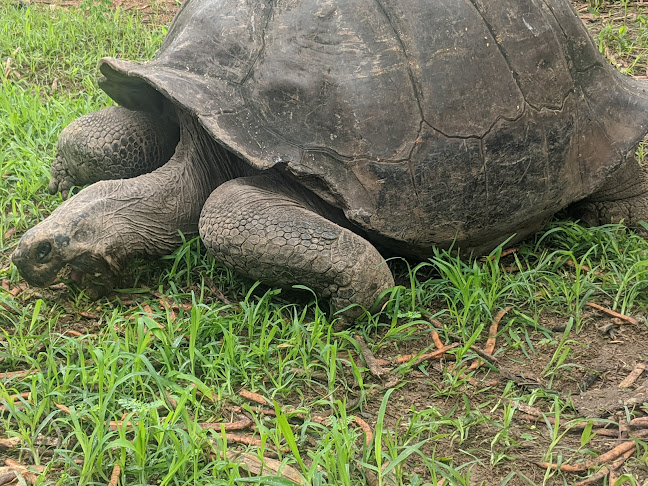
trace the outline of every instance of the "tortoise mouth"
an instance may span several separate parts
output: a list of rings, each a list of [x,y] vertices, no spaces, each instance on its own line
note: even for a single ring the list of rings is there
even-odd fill
[[[113,278],[116,272],[104,258],[98,255],[90,253],[85,253],[68,262],[68,265],[72,268],[71,278],[79,284],[85,275],[96,281],[101,281],[110,282]]]

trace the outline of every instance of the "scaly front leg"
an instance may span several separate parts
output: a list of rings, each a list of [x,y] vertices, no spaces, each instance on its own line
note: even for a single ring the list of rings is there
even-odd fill
[[[318,212],[306,201],[298,196],[299,190],[276,177],[262,175],[229,181],[218,187],[205,203],[200,220],[200,234],[203,241],[216,258],[229,267],[256,280],[286,288],[296,284],[308,286],[321,298],[330,299],[333,308],[337,311],[355,303],[367,309],[372,306],[381,292],[394,285],[393,277],[383,258],[372,244],[357,234],[337,224]],[[353,318],[363,311],[357,307],[346,312],[344,317]]]
[[[129,110],[121,107],[111,107],[77,118],[62,131],[57,144],[57,155],[52,164],[49,191],[52,195],[60,191],[65,198],[73,186],[84,186],[102,180],[129,178],[150,172],[160,167],[170,159],[178,142],[179,130],[176,124],[157,115]]]

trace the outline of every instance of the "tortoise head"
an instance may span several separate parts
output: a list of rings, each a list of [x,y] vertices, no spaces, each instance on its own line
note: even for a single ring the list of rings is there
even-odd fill
[[[74,269],[97,277],[101,280],[108,280],[116,273],[118,266],[115,259],[110,257],[108,249],[111,245],[107,236],[105,221],[105,198],[100,196],[105,193],[104,184],[98,183],[83,191],[61,205],[46,219],[25,233],[19,243],[11,258],[21,274],[29,284],[40,287],[48,286],[55,280],[59,271],[68,264]]]

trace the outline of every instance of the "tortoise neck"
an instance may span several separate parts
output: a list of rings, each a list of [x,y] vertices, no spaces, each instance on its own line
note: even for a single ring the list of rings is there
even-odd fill
[[[183,243],[183,237],[192,237],[198,233],[198,222],[204,202],[215,188],[226,181],[240,176],[239,172],[246,170],[246,166],[239,169],[236,158],[221,147],[207,135],[197,121],[180,119],[181,133],[180,141],[172,158],[164,165],[153,172],[130,179],[99,182],[81,191],[70,203],[77,199],[79,206],[92,207],[90,211],[101,225],[96,232],[96,246],[102,249],[103,256],[117,269],[134,257],[157,257],[171,253]]]

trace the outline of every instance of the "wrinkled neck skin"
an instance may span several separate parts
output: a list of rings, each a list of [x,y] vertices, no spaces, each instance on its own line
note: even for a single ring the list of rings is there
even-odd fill
[[[25,280],[34,285],[45,286],[52,282],[61,268],[67,264],[80,271],[92,274],[99,279],[109,281],[129,261],[136,257],[156,257],[170,253],[182,244],[181,232],[188,237],[197,234],[197,225],[202,207],[209,194],[220,184],[247,170],[208,136],[195,120],[185,115],[181,115],[181,138],[175,153],[168,163],[151,173],[131,179],[101,181],[86,188],[60,206],[45,220],[25,233],[12,258]]]

